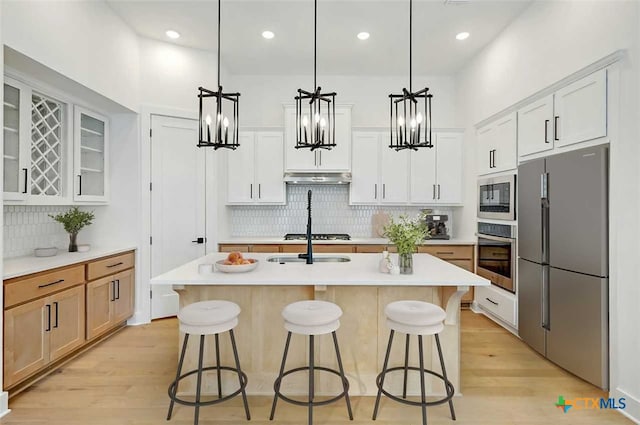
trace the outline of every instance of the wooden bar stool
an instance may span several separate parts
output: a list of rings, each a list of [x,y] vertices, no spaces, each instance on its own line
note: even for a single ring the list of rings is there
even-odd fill
[[[324,405],[334,402],[344,397],[346,401],[349,419],[353,421],[353,416],[348,392],[349,384],[344,372],[337,339],[336,332],[340,325],[339,319],[342,315],[342,311],[338,305],[329,302],[316,300],[309,300],[292,303],[286,306],[282,313],[285,320],[285,328],[288,332],[279,374],[274,383],[274,389],[275,393],[269,420],[273,420],[278,398],[296,405],[308,407],[308,425],[313,425],[313,407]],[[330,373],[340,376],[343,388],[343,392],[327,400],[319,401],[314,401],[314,375],[316,370]],[[309,336],[309,365],[285,371],[285,365],[292,333]],[[284,395],[280,391],[282,381],[285,376],[300,371],[308,371],[309,379],[308,401],[304,402],[292,399]],[[316,366],[314,356],[314,336],[332,334],[339,370]]]
[[[385,314],[387,318],[387,325],[391,330],[382,371],[377,377],[376,381],[378,389],[372,420],[376,420],[381,394],[384,394],[391,399],[403,403],[422,407],[422,424],[427,425],[427,407],[448,402],[452,419],[456,419],[452,398],[455,392],[453,385],[447,377],[439,336],[444,327],[445,311],[436,305],[420,301],[396,301],[388,304],[385,308]],[[440,374],[424,368],[423,335],[434,335],[438,352],[442,373]],[[395,331],[406,334],[404,366],[388,368],[389,358]],[[445,385],[446,395],[443,399],[432,401],[427,401],[425,391],[425,373],[441,378]],[[403,398],[390,394],[384,387],[385,376],[389,373],[402,370],[404,375]],[[420,372],[421,400],[417,401],[406,400],[407,384],[407,375],[409,370]],[[408,362],[410,335],[418,335],[419,359],[419,367],[409,367]]]
[[[213,300],[194,303],[181,309],[178,315],[180,331],[185,333],[184,339],[175,380],[169,385],[168,394],[171,400],[168,413],[167,420],[171,419],[174,403],[195,407],[194,424],[199,424],[199,407],[220,403],[242,394],[247,421],[251,419],[245,389],[248,381],[247,376],[241,369],[233,329],[238,323],[238,317],[241,311],[238,305],[229,301]],[[198,368],[182,374],[181,372],[190,335],[200,335],[200,339],[198,363]],[[215,369],[217,373],[217,382],[218,398],[213,400],[201,401],[202,372]],[[220,366],[219,333],[229,332],[236,367]],[[183,379],[197,373],[196,398],[194,402],[184,400],[177,397],[178,384]],[[236,371],[240,387],[235,391],[223,397],[222,393],[221,370]],[[205,335],[215,335],[216,366],[203,367]]]

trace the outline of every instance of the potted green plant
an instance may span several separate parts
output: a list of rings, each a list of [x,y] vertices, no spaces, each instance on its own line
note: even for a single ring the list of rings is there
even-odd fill
[[[417,251],[416,246],[428,237],[428,233],[426,223],[422,215],[415,218],[411,219],[404,215],[400,215],[397,221],[391,218],[389,222],[384,228],[384,237],[388,238],[396,247],[399,255],[399,266],[401,274],[413,274],[413,261],[412,254]]]
[[[70,236],[69,252],[77,252],[77,236],[80,230],[86,226],[92,224],[92,221],[95,217],[93,212],[80,211],[78,207],[74,207],[64,213],[49,216],[59,223],[63,224],[65,230]]]

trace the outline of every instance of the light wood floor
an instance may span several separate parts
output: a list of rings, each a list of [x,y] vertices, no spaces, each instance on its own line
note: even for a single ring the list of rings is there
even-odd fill
[[[68,364],[60,370],[10,400],[11,413],[0,420],[0,424],[95,425],[164,424],[168,404],[167,387],[174,375],[177,362],[177,325],[175,319],[166,319],[144,326],[127,328],[110,339]],[[602,392],[544,360],[512,335],[482,316],[465,310],[462,315],[462,396],[454,399],[458,419],[455,423],[449,419],[447,405],[442,405],[429,409],[429,424],[492,424],[587,424],[631,424],[620,413],[606,410],[571,410],[566,414],[554,406],[559,394],[567,398],[605,396]],[[355,421],[347,421],[345,404],[340,402],[316,409],[315,424],[380,424],[420,424],[420,409],[383,400],[377,422],[371,420],[374,397],[353,398]],[[271,399],[267,397],[249,397],[253,425],[280,424],[306,424],[306,409],[280,402],[274,422],[268,421]],[[202,408],[200,418],[201,425],[228,425],[245,423],[240,398],[221,405]],[[192,408],[178,406],[171,423],[177,425],[192,424]]]

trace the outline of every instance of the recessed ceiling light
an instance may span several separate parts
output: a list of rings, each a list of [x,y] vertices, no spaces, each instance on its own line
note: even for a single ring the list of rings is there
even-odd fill
[[[181,36],[180,35],[177,31],[173,30],[167,30],[165,34],[166,34],[166,36],[172,39],[177,39]]]
[[[468,33],[470,32],[461,32],[457,34],[456,37],[457,40],[464,40],[468,38],[470,34]]]
[[[358,39],[363,40],[367,40],[370,36],[371,35],[367,32],[361,32],[357,34]]]
[[[266,39],[273,39],[275,35],[272,31],[269,31],[267,30],[262,32],[262,37]]]

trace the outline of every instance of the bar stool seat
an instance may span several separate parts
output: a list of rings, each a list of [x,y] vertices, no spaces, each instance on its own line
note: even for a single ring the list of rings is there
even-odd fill
[[[247,376],[241,369],[233,329],[238,323],[238,317],[241,311],[239,306],[232,302],[221,300],[213,300],[193,303],[181,309],[178,314],[180,332],[185,333],[175,380],[169,385],[168,394],[171,400],[167,417],[170,421],[175,403],[195,407],[194,418],[194,424],[199,425],[199,407],[220,403],[242,394],[246,417],[250,421],[250,414],[245,390],[248,382]],[[182,373],[182,368],[190,335],[200,335],[199,353],[197,369]],[[217,382],[218,398],[206,401],[201,401],[202,376],[204,371],[215,370],[217,374]],[[221,365],[219,343],[219,333],[229,332],[235,363],[234,367]],[[195,402],[178,398],[177,392],[180,381],[194,374],[197,375],[196,394]],[[215,335],[215,344],[216,366],[203,367],[205,338],[206,335]],[[238,389],[223,397],[221,373],[222,370],[234,372],[238,378]]]
[[[445,403],[448,403],[452,419],[456,419],[452,398],[455,392],[453,384],[448,380],[439,338],[439,334],[444,328],[445,312],[441,307],[427,302],[412,300],[403,300],[390,303],[385,307],[386,322],[390,330],[390,334],[382,370],[376,380],[378,390],[372,420],[376,419],[382,394],[395,401],[411,405],[422,407],[422,424],[427,425],[427,407]],[[424,368],[423,336],[434,335],[442,373],[438,373]],[[404,362],[404,366],[388,367],[390,354],[395,331],[406,334]],[[425,387],[425,374],[429,374],[441,380],[444,384],[446,395],[438,400],[427,401]],[[384,388],[386,374],[403,371],[404,377],[402,398],[391,393]],[[407,400],[407,376],[409,371],[417,371],[420,375],[420,387],[421,397],[420,401]],[[410,335],[417,335],[418,339],[419,359],[419,367],[409,366],[408,362],[409,354]]]
[[[329,302],[318,300],[306,300],[288,304],[281,313],[285,321],[285,328],[288,332],[279,374],[274,383],[274,397],[270,416],[270,420],[273,420],[278,399],[296,405],[308,407],[308,425],[313,425],[313,407],[325,405],[345,397],[349,418],[353,421],[353,416],[348,392],[349,384],[344,372],[337,339],[336,331],[340,326],[339,318],[344,314],[338,305]],[[285,367],[292,333],[309,336],[309,366],[298,367],[285,371]],[[344,390],[339,394],[323,401],[315,400],[315,392],[314,377],[316,371],[325,372],[336,375],[340,378]],[[282,381],[286,376],[298,372],[308,372],[309,389],[307,401],[301,401],[290,398],[280,392]],[[338,366],[338,370],[315,365],[315,337],[324,334],[332,334]]]

